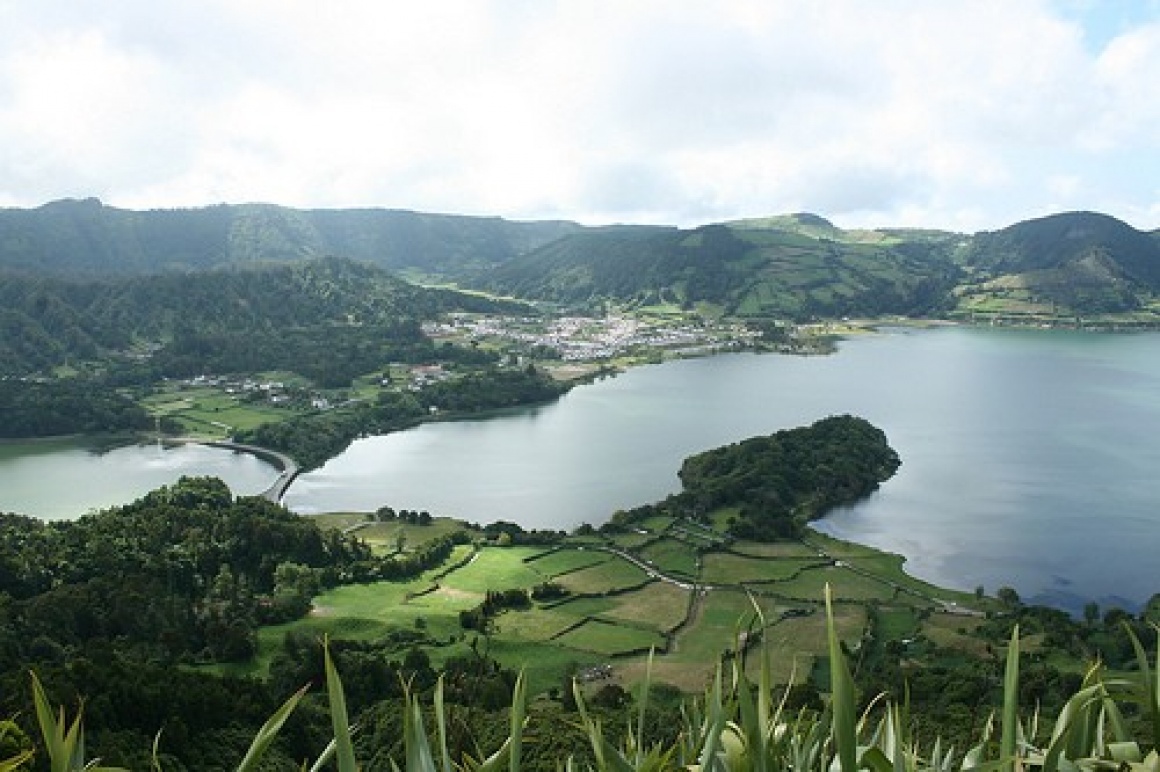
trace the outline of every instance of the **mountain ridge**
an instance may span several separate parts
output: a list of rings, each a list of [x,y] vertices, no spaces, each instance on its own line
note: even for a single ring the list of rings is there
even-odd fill
[[[842,229],[820,215],[804,212],[715,223],[689,229],[658,225],[586,226],[563,220],[511,221],[496,217],[434,214],[394,209],[295,209],[269,204],[220,205],[190,209],[126,210],[85,199],[51,202],[35,209],[0,209],[0,272],[24,275],[101,278],[294,262],[335,255],[403,273],[526,299],[594,309],[605,301],[631,306],[665,304],[691,309],[709,305],[728,315],[805,320],[846,316],[906,315],[963,318],[1067,319],[1107,315],[1160,315],[1160,231],[1141,231],[1107,214],[1070,211],[1022,221],[1005,228],[971,234],[916,228]]]

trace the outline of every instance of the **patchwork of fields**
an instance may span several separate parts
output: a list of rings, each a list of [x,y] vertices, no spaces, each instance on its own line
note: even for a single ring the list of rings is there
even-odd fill
[[[533,691],[546,691],[572,675],[629,685],[643,676],[650,650],[655,651],[654,676],[688,691],[701,690],[713,673],[723,652],[764,637],[777,657],[771,663],[775,677],[784,682],[804,679],[825,650],[825,625],[820,606],[827,583],[836,599],[836,621],[841,637],[854,646],[867,631],[868,605],[901,636],[914,634],[924,619],[939,620],[934,630],[954,629],[943,612],[955,610],[963,621],[974,598],[927,585],[902,573],[901,558],[814,534],[807,542],[768,544],[728,540],[721,530],[656,516],[624,534],[570,539],[554,546],[497,546],[484,540],[458,547],[445,565],[414,580],[338,587],[315,597],[313,612],[306,619],[262,630],[260,667],[265,667],[287,631],[298,629],[339,638],[382,640],[403,630],[401,647],[419,640],[435,663],[474,650],[486,652],[507,666],[527,670]],[[414,548],[459,526],[452,521],[437,519],[429,526],[365,522],[358,532],[380,552]],[[493,615],[484,631],[463,628],[459,613],[479,607],[489,592],[532,588],[553,585],[553,596]],[[357,515],[320,515],[324,525],[347,528],[360,526]]]

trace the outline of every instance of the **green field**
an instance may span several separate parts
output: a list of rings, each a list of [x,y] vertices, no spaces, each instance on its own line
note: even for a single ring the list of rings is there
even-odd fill
[[[481,596],[488,590],[503,590],[515,588],[529,588],[543,581],[545,577],[529,566],[525,559],[541,553],[543,549],[527,547],[501,547],[481,550],[470,563],[448,574],[442,582],[446,587]]]
[[[763,585],[764,588],[788,598],[804,601],[813,601],[824,596],[825,587],[829,585],[835,599],[851,601],[889,601],[895,597],[896,590],[885,582],[869,579],[843,566],[827,566],[805,570],[792,579]]]
[[[655,631],[591,619],[554,640],[558,643],[579,650],[605,656],[617,655],[654,647],[658,648],[664,646],[666,640]]]
[[[685,577],[694,578],[698,576],[697,555],[695,549],[686,542],[671,538],[665,538],[650,542],[637,553],[650,564],[665,573]]]
[[[906,575],[900,557],[813,533],[803,542],[760,543],[741,541],[726,545],[723,535],[728,519],[719,512],[709,517],[719,531],[658,515],[621,534],[568,538],[561,547],[493,546],[475,531],[476,544],[459,545],[445,565],[414,580],[339,587],[315,597],[313,613],[303,620],[261,630],[258,661],[230,672],[264,673],[287,631],[379,641],[396,631],[422,631],[433,663],[467,651],[471,639],[507,666],[527,669],[534,690],[561,686],[563,674],[583,665],[612,662],[615,679],[627,688],[643,676],[647,650],[655,647],[654,677],[693,692],[703,687],[712,676],[722,650],[736,646],[741,629],[762,630],[776,681],[805,680],[826,654],[823,596],[827,585],[832,589],[839,634],[853,645],[867,628],[866,603],[877,605],[876,634],[894,641],[922,634],[945,645],[972,650],[978,641],[968,635],[980,617],[931,613],[950,603],[980,607],[973,595],[943,590]],[[346,530],[368,541],[379,554],[394,552],[402,534],[405,551],[466,527],[459,521],[437,517],[427,526],[375,521],[363,513],[333,513],[314,517],[321,526]],[[459,612],[479,605],[488,590],[529,589],[548,581],[562,585],[570,595],[523,610],[507,610],[493,616],[486,638],[459,626]],[[694,591],[665,580],[666,576],[714,587]],[[652,575],[611,549],[623,549],[650,566]]]
[[[174,388],[147,397],[140,402],[151,415],[167,416],[176,420],[191,434],[206,434],[218,437],[225,437],[240,429],[251,429],[258,425],[275,421],[284,421],[296,412],[288,408],[275,406],[265,402],[240,402],[238,398],[219,389],[208,387]]]
[[[567,574],[558,578],[558,582],[573,593],[584,595],[591,594],[603,594],[636,586],[648,580],[645,572],[637,566],[625,560],[617,558],[612,560]]]
[[[648,627],[661,631],[673,630],[685,618],[689,601],[689,592],[666,582],[654,581],[639,589],[613,596],[579,598],[563,604],[557,608],[576,617],[595,617],[610,621]]]
[[[615,558],[610,554],[602,551],[583,549],[561,549],[538,556],[527,561],[527,565],[546,579],[555,579],[560,576],[593,566],[605,563]]]
[[[724,552],[712,552],[704,554],[704,562],[702,580],[710,584],[731,584],[782,581],[792,579],[808,568],[815,567],[821,563],[818,556],[782,558],[777,559],[752,557]]]

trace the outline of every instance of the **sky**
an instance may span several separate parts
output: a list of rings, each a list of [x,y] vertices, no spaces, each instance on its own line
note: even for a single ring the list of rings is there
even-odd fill
[[[725,220],[809,211],[845,227],[908,226],[974,232],[1069,209],[1105,211],[1141,229],[1160,229],[1160,0],[351,0],[0,0],[0,206],[28,208],[56,199],[97,197],[110,206],[145,209],[265,202],[303,208],[377,207],[501,217],[692,226]]]

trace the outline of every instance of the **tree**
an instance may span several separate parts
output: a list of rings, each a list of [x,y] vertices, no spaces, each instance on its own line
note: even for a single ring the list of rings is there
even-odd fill
[[[1021,599],[1017,592],[1014,588],[1007,586],[1002,586],[997,592],[997,598],[1004,607],[1010,610],[1015,610],[1021,606]]]

